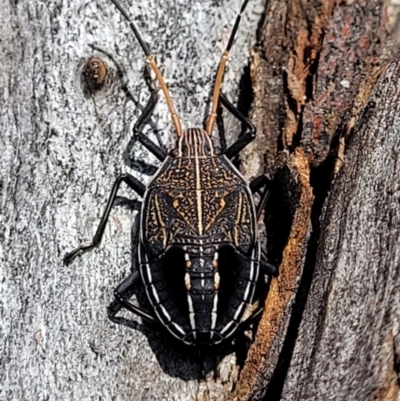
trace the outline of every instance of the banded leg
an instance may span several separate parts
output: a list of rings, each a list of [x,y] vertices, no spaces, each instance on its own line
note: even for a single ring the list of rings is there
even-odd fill
[[[148,65],[146,67],[146,80],[148,84],[150,91],[150,97],[142,113],[139,117],[133,128],[134,134],[138,141],[144,146],[152,153],[153,153],[158,160],[163,161],[167,157],[167,153],[160,147],[151,140],[146,135],[141,132],[144,126],[148,121],[154,111],[155,108],[159,99],[158,89],[156,87],[153,81],[151,81],[150,73]]]
[[[254,126],[250,122],[226,97],[222,92],[220,95],[220,100],[224,107],[245,126],[245,130],[239,137],[235,143],[234,143],[223,152],[230,160],[234,157],[244,148],[251,142],[253,141],[256,135],[256,130]]]
[[[117,194],[119,188],[122,182],[124,182],[140,196],[143,196],[146,188],[145,185],[129,174],[121,174],[117,179],[114,184],[104,212],[94,237],[90,244],[83,245],[70,252],[65,255],[63,260],[66,265],[70,264],[75,258],[84,254],[85,253],[90,251],[99,246],[104,233],[107,222]]]
[[[110,305],[108,309],[108,316],[110,320],[116,323],[125,325],[132,326],[136,324],[136,322],[117,316],[116,315],[122,307],[137,315],[148,322],[152,324],[159,324],[159,322],[150,314],[146,311],[140,307],[135,305],[129,300],[133,294],[133,290],[137,283],[139,279],[139,275],[138,271],[134,271],[131,275],[126,278],[123,282],[118,285],[114,292],[114,295],[119,307],[117,307],[113,304]]]

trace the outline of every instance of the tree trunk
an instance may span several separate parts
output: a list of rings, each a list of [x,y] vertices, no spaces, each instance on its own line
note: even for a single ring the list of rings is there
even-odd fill
[[[400,265],[400,215],[399,211],[400,189],[396,178],[399,171],[400,149],[400,121],[398,115],[400,95],[400,60],[397,56],[379,83],[374,94],[366,105],[350,139],[342,168],[330,191],[322,215],[321,232],[313,280],[283,391],[282,400],[315,400],[326,399],[335,393],[335,400],[398,400],[400,385],[400,287],[399,283]]]
[[[377,206],[376,197],[384,204],[393,203],[383,195],[386,183],[394,197],[394,174],[382,168],[388,161],[372,155],[371,150],[382,152],[387,145],[394,160],[396,147],[384,135],[389,133],[382,126],[381,119],[395,118],[396,109],[388,107],[385,93],[396,80],[382,78],[376,93],[370,102],[380,104],[380,112],[376,109],[376,114],[360,112],[371,108],[367,102],[379,76],[383,74],[391,57],[394,41],[388,41],[387,5],[378,1],[355,2],[303,1],[278,2],[270,1],[263,29],[261,46],[254,57],[254,84],[256,96],[253,109],[254,120],[263,134],[260,139],[269,144],[266,148],[267,168],[275,172],[278,197],[267,206],[267,231],[269,235],[269,255],[276,255],[283,248],[278,278],[272,282],[255,340],[250,349],[231,400],[367,400],[394,400],[398,398],[399,372],[397,368],[394,344],[397,320],[393,306],[397,303],[395,281],[389,280],[396,268],[395,246],[381,245],[376,233],[388,240],[396,237],[396,224],[384,225],[381,216],[387,212]],[[372,182],[356,195],[355,182]],[[371,178],[371,168],[382,173]],[[394,75],[395,62],[387,73]],[[285,222],[289,221],[287,230],[281,229]],[[288,218],[281,209],[286,206]],[[385,261],[390,261],[392,267],[385,266]],[[353,203],[352,214],[347,212]]]
[[[0,399],[53,400],[193,400],[203,391],[198,384],[202,368],[198,358],[169,343],[167,336],[148,325],[139,326],[140,331],[118,326],[107,319],[107,307],[113,299],[113,290],[131,272],[131,227],[137,212],[124,208],[113,210],[101,247],[66,266],[61,262],[65,253],[92,239],[116,177],[127,170],[146,184],[159,162],[132,138],[132,128],[150,95],[144,76],[145,57],[128,24],[109,0],[73,1],[22,1],[6,2],[0,7],[1,91],[1,193],[1,340]],[[124,5],[138,26],[161,68],[185,128],[201,126],[218,64],[242,0],[218,2],[154,1],[141,2],[124,1]],[[254,44],[257,27],[263,12],[263,0],[252,0],[240,27],[225,78],[224,91],[235,104],[239,99],[248,108],[251,102],[240,89],[249,79],[249,50]],[[162,97],[147,130],[151,139],[167,147],[174,143],[174,132],[165,102]],[[226,374],[215,382],[213,394],[223,394],[232,388],[231,366],[236,370],[235,359],[227,357],[221,368]],[[93,55],[105,61],[108,71],[103,85],[92,64],[85,68],[86,61]],[[225,124],[230,144],[241,129],[237,121],[228,119]],[[119,195],[136,199],[137,195],[122,188]]]
[[[139,322],[136,330],[109,322],[106,310],[112,300],[114,288],[130,273],[135,247],[129,236],[138,205],[119,198],[119,204],[127,207],[113,211],[101,247],[64,267],[63,254],[92,238],[116,176],[127,170],[146,183],[155,171],[156,159],[131,138],[131,130],[149,96],[148,87],[143,77],[144,55],[129,28],[109,0],[34,2],[22,1],[5,4],[0,11],[1,87],[1,225],[1,350],[0,399],[53,400],[326,400],[400,400],[399,271],[399,190],[396,177],[399,143],[397,109],[400,84],[400,61],[397,57],[386,70],[396,41],[388,41],[387,4],[380,0],[336,2],[325,0],[269,0],[263,17],[263,0],[250,0],[225,76],[224,91],[258,127],[257,140],[241,154],[241,168],[249,179],[267,171],[275,178],[265,214],[266,235],[269,259],[279,266],[279,275],[271,281],[262,316],[248,353],[242,343],[202,356],[184,349],[150,326]],[[168,84],[185,128],[202,125],[215,71],[242,0],[218,2],[152,1],[125,4],[152,50]],[[163,98],[149,124],[148,135],[163,145],[171,147],[174,141],[171,121]],[[93,55],[105,62],[105,81],[95,75],[86,61]],[[240,130],[236,121],[227,117],[225,125],[230,143]],[[253,44],[258,24],[259,41],[249,66],[248,50]],[[136,199],[136,195],[123,190],[120,195]]]

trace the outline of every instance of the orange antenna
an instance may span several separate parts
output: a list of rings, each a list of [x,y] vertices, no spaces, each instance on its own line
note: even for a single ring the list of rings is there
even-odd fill
[[[128,15],[117,0],[111,0],[112,2],[118,9],[124,17],[129,23],[132,30],[134,34],[145,54],[148,63],[154,72],[164,94],[171,116],[178,138],[182,135],[182,130],[180,120],[177,114],[170,95],[168,88],[160,71],[146,43],[144,42],[135,25]]]
[[[206,131],[210,137],[212,135],[213,127],[215,123],[217,116],[217,111],[223,77],[229,53],[231,48],[240,23],[241,17],[249,0],[245,0],[242,5],[239,14],[237,15],[235,23],[226,48],[221,58],[218,68],[213,91],[212,104],[211,111],[208,117],[206,125]]]

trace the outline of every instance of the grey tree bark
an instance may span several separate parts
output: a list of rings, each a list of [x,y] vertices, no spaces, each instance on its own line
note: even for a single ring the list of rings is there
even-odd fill
[[[113,298],[113,290],[131,271],[131,227],[137,212],[124,208],[113,211],[101,247],[67,267],[61,262],[65,253],[92,238],[117,174],[128,171],[146,183],[157,165],[156,159],[132,139],[132,127],[150,94],[142,74],[146,59],[129,28],[110,1],[24,1],[17,2],[5,1],[0,8],[1,158],[1,231],[0,267],[1,337],[0,400],[192,400],[203,397],[217,399],[232,387],[237,369],[235,357],[227,355],[218,379],[198,383],[201,367],[197,357],[179,349],[171,349],[164,337],[147,326],[134,330],[111,323],[107,318],[107,307]],[[163,72],[185,127],[201,126],[220,57],[242,1],[149,1],[142,2],[124,1],[125,5],[142,32]],[[225,78],[224,91],[235,104],[241,95],[244,110],[250,106],[240,90],[249,62],[249,50],[254,42],[256,29],[264,9],[263,0],[253,0],[244,17]],[[169,148],[174,142],[170,119],[165,103],[162,99],[148,127],[149,137]],[[81,74],[86,60],[93,55],[101,58],[108,66],[107,81],[101,89],[92,89]],[[226,122],[230,142],[241,129],[235,120]],[[135,198],[135,194],[122,189],[120,195]]]
[[[144,57],[128,26],[108,0],[8,2],[0,8],[1,169],[0,290],[0,400],[271,400],[369,400],[400,401],[399,265],[399,187],[398,183],[400,62],[398,57],[385,69],[392,56],[388,50],[387,3],[382,0],[335,2],[324,0],[251,0],[230,58],[223,91],[246,113],[250,113],[260,135],[242,155],[241,169],[249,179],[263,172],[273,173],[275,185],[265,215],[269,256],[279,267],[279,276],[272,280],[256,335],[250,349],[228,348],[201,361],[196,353],[171,344],[168,338],[138,320],[137,331],[107,321],[107,308],[113,297],[113,290],[129,273],[132,267],[135,204],[119,199],[121,207],[113,210],[102,246],[66,267],[61,261],[65,253],[92,238],[116,176],[128,171],[146,184],[158,163],[132,136],[131,130],[150,93],[143,77]],[[241,1],[151,1],[124,2],[159,62],[185,127],[200,126],[205,116],[216,68]],[[165,103],[162,99],[146,131],[154,141],[171,148],[174,142],[172,126]],[[103,85],[93,86],[83,74],[85,63],[92,54],[106,62],[108,74]],[[236,121],[225,119],[229,142],[241,131]],[[249,49],[253,47],[258,27],[258,46],[249,59]],[[138,199],[132,192],[122,188],[121,196]],[[250,74],[255,99],[251,108]]]

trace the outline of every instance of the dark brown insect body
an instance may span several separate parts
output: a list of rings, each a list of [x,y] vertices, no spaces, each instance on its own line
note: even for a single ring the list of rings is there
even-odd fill
[[[261,257],[257,228],[257,219],[265,203],[267,191],[265,190],[256,208],[252,194],[266,183],[263,176],[249,184],[229,160],[235,156],[255,138],[255,129],[251,124],[220,91],[226,62],[240,19],[248,0],[244,1],[217,71],[210,113],[205,129],[195,128],[183,130],[167,87],[151,53],[139,34],[135,26],[117,0],[111,0],[128,21],[146,56],[149,70],[152,69],[165,96],[177,137],[176,149],[169,155],[141,132],[158,101],[158,90],[152,82],[149,86],[151,93],[149,100],[133,129],[136,138],[163,163],[147,187],[129,174],[120,174],[114,185],[104,213],[95,236],[90,244],[81,246],[65,256],[64,263],[69,263],[75,258],[99,245],[120,185],[123,181],[140,195],[142,199],[138,245],[138,266],[134,266],[132,274],[119,285],[115,291],[117,306],[109,309],[109,316],[114,322],[126,324],[126,320],[116,315],[120,309],[124,308],[155,324],[161,324],[174,336],[187,345],[208,346],[217,344],[229,337],[246,321],[245,312],[252,303],[260,268],[267,274],[274,274],[276,269]],[[218,104],[223,105],[245,128],[242,134],[234,144],[218,153],[213,150],[212,134],[217,115]],[[153,310],[149,312],[131,302],[130,298],[140,277]]]
[[[188,344],[216,344],[233,333],[241,321],[246,308],[251,303],[259,270],[259,245],[257,239],[256,214],[248,183],[224,155],[215,155],[211,141],[206,132],[200,129],[190,129],[184,132],[178,143],[178,151],[175,158],[168,157],[149,185],[144,197],[141,218],[139,263],[141,274],[149,298],[159,319],[173,335]]]

